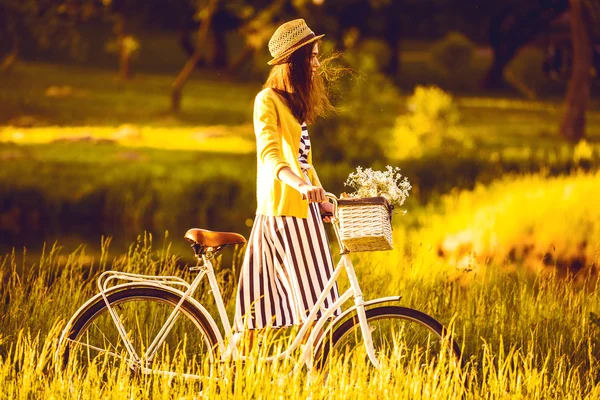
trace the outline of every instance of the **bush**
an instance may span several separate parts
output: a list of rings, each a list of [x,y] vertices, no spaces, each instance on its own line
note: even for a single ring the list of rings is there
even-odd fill
[[[368,39],[361,42],[357,47],[355,52],[350,55],[356,58],[356,61],[352,64],[361,71],[366,73],[381,72],[384,67],[389,64],[391,57],[394,56],[386,43],[380,40]]]
[[[315,143],[314,150],[314,158],[316,162],[343,162],[351,164],[353,169],[358,165],[381,167],[385,165],[386,155],[384,149],[393,142],[392,136],[395,116],[400,103],[399,93],[393,83],[377,70],[377,64],[373,55],[349,52],[346,60],[349,64],[351,69],[361,73],[348,75],[340,81],[334,91],[334,98],[336,105],[340,107],[340,112],[318,121],[313,128],[309,127],[309,131]],[[383,165],[373,165],[373,160],[377,160]]]
[[[53,199],[48,197],[40,188],[30,187],[21,187],[3,182],[0,185],[0,197],[0,242],[5,243],[9,242],[14,238],[18,240],[22,240],[28,237],[33,232],[50,233],[50,227],[58,222],[55,217],[59,209],[59,205]]]
[[[438,149],[443,146],[447,147],[455,147],[462,146],[465,140],[464,135],[458,124],[460,119],[460,113],[452,97],[441,89],[434,86],[427,87],[417,86],[412,96],[408,98],[407,103],[408,113],[397,118],[395,126],[395,144],[390,149],[390,155],[397,158],[420,157],[428,149]]]
[[[450,89],[464,89],[470,87],[473,81],[473,74],[472,63],[475,50],[475,44],[464,35],[457,32],[451,32],[435,44],[432,48],[430,52],[429,66],[440,75],[443,85]]]
[[[536,272],[549,268],[556,268],[562,273],[579,271],[590,267],[595,273],[600,261],[600,212],[595,201],[600,195],[600,173],[578,174],[548,179],[541,175],[534,175],[517,178],[505,178],[487,187],[479,186],[473,191],[461,191],[444,196],[445,215],[435,219],[426,235],[433,240],[440,255],[459,266],[471,268],[481,263],[490,262],[497,264],[522,264]]]
[[[191,212],[179,213],[179,218],[183,219],[179,225],[183,226],[187,223],[190,227],[202,227],[208,229],[222,231],[234,231],[239,230],[246,220],[254,215],[256,208],[255,186],[253,182],[246,182],[229,176],[212,176],[203,181],[191,186],[185,195],[189,202],[187,206]]]
[[[82,143],[53,143],[39,146],[1,145],[0,154],[14,154],[10,160],[0,160],[0,244],[6,246],[17,244],[38,245],[55,237],[82,235],[95,241],[100,235],[114,236],[114,243],[130,242],[144,230],[157,234],[169,231],[178,235],[193,226],[219,230],[238,230],[246,234],[246,219],[252,218],[255,212],[255,171],[256,159],[254,154],[229,154],[158,150],[141,147],[128,154],[135,154],[136,158],[123,158],[123,149],[119,146]]]
[[[544,55],[542,51],[536,48],[530,47],[522,48],[505,69],[504,74],[505,80],[514,88],[529,99],[535,99],[546,82],[546,76],[542,73],[543,69]]]

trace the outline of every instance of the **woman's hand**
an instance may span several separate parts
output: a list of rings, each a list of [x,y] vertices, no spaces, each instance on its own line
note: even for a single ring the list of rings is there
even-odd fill
[[[324,213],[328,213],[333,214],[334,208],[332,203],[328,201],[320,204],[319,205],[320,212],[323,216]],[[323,217],[323,221],[327,223],[331,223],[331,216],[328,215]]]
[[[328,201],[325,195],[325,191],[322,187],[318,186],[313,186],[306,183],[302,183],[298,188],[298,190],[302,195],[304,200],[305,198],[310,203],[316,202],[321,203]]]

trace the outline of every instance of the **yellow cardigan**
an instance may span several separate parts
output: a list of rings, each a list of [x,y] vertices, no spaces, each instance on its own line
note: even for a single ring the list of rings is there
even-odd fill
[[[281,181],[277,177],[279,171],[284,167],[288,167],[299,176],[304,177],[298,160],[298,155],[301,133],[301,126],[288,107],[274,90],[267,88],[256,95],[254,106],[254,129],[256,137],[257,153],[257,214],[272,216],[290,216],[302,218],[306,218],[308,213],[308,204],[297,190]],[[321,186],[314,168],[310,168],[307,173],[313,185]],[[310,152],[306,161],[312,166],[312,158]]]

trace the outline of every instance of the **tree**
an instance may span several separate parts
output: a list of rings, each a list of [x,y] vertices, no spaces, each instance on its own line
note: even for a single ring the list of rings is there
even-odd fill
[[[314,14],[315,10],[320,12],[319,24],[314,24],[314,28],[320,32],[326,32],[336,43],[336,48],[342,51],[359,43],[362,38],[377,38],[384,41],[390,52],[390,57],[381,68],[387,75],[397,75],[400,69],[399,55],[400,49],[400,42],[403,32],[407,30],[406,26],[411,24],[411,19],[419,19],[424,9],[436,4],[439,0],[402,0],[390,1],[368,0],[348,0],[344,2],[325,0],[322,5],[318,6],[307,4],[307,18]],[[357,40],[346,40],[350,32],[354,32]]]
[[[227,67],[229,71],[233,71],[255,53],[256,49],[262,47],[275,29],[272,22],[276,15],[285,14],[282,10],[284,6],[289,4],[283,0],[253,1],[251,6],[244,0],[230,0],[223,2],[216,0],[195,0],[197,21],[193,23],[188,22],[180,39],[180,45],[189,56],[188,60],[174,81],[171,93],[171,111],[178,111],[181,106],[181,95],[183,87],[196,67],[205,59],[210,66],[218,68]],[[225,31],[239,30],[246,38],[246,45],[230,66],[227,57],[225,38]],[[194,43],[190,38],[188,33],[192,27],[197,28]],[[207,57],[208,51],[212,51],[212,57]]]
[[[203,49],[202,54],[196,65],[206,65],[217,68],[222,68],[228,66],[228,58],[226,40],[226,33],[238,29],[243,23],[243,18],[236,12],[244,4],[239,0],[231,0],[228,2],[217,2],[211,16],[211,21],[207,29],[205,37],[202,42],[198,42],[198,30],[203,29],[202,25],[205,20],[206,13],[210,4],[206,1],[199,0],[194,2],[194,8],[190,17],[181,25],[179,43],[183,51],[191,58],[199,46]]]
[[[81,52],[82,42],[77,27],[78,23],[90,17],[89,9],[83,5],[65,0],[61,1],[43,0],[3,0],[0,4],[0,33],[4,33],[10,40],[10,49],[4,57],[1,64],[3,69],[8,69],[19,57],[21,37],[24,31],[42,48],[56,47],[60,48],[69,47],[73,56]]]
[[[273,0],[272,3],[263,9],[257,11],[255,15],[247,21],[240,29],[246,40],[246,44],[228,68],[229,72],[234,72],[247,60],[252,58],[256,52],[261,50],[268,41],[276,28],[275,20],[279,22],[277,16],[281,11],[284,5],[284,0]]]
[[[20,38],[18,34],[14,9],[13,9],[7,4],[2,3],[0,6],[0,19],[4,22],[2,25],[4,32],[0,31],[2,33],[9,39],[10,43],[7,43],[8,48],[7,53],[3,57],[0,63],[0,71],[6,71],[11,67],[18,56],[20,44]]]
[[[202,56],[203,45],[206,41],[213,15],[217,9],[218,4],[218,0],[210,0],[208,4],[204,8],[202,2],[198,2],[199,7],[200,25],[197,31],[197,36],[196,45],[192,54],[176,78],[173,84],[171,94],[171,111],[179,111],[181,103],[181,94],[183,87],[191,75]]]
[[[127,80],[131,75],[131,58],[139,45],[137,39],[131,34],[130,23],[132,19],[142,19],[148,8],[148,0],[1,0],[0,5],[0,20],[5,24],[0,24],[0,34],[5,33],[10,39],[11,47],[1,64],[4,69],[8,68],[19,56],[21,36],[25,35],[33,39],[37,44],[39,48],[69,48],[72,56],[76,57],[84,54],[85,43],[80,32],[81,26],[87,22],[94,19],[112,23],[115,38],[114,43],[108,43],[107,48],[112,48],[119,56],[119,76]]]
[[[106,48],[112,52],[117,54],[119,62],[119,78],[123,80],[127,80],[131,78],[133,74],[132,65],[133,56],[139,51],[140,43],[138,38],[134,35],[132,26],[135,19],[140,23],[145,17],[147,4],[147,0],[103,0],[100,2],[97,0],[88,0],[96,8],[98,13],[103,15],[104,19],[108,21],[112,24],[112,31],[114,35],[114,40],[107,43]]]
[[[540,33],[547,31],[552,20],[567,10],[569,6],[569,0],[521,0],[513,1],[504,4],[494,13],[490,23],[489,36],[489,42],[493,50],[493,62],[482,82],[482,87],[487,90],[505,87],[503,75],[504,69],[517,53],[520,48],[532,40]]]
[[[590,89],[592,76],[591,73],[593,59],[592,36],[585,19],[585,15],[593,15],[590,9],[586,5],[585,0],[569,0],[571,8],[571,16],[570,21],[573,52],[573,62],[571,78],[569,82],[565,105],[565,111],[561,127],[561,133],[568,141],[577,142],[585,136],[585,115],[590,96]],[[597,5],[597,0],[590,0],[593,2]]]

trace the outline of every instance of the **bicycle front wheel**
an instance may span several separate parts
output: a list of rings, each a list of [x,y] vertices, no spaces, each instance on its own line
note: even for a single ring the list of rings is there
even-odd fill
[[[420,366],[430,365],[445,359],[455,361],[460,360],[461,354],[460,347],[445,328],[437,321],[428,315],[414,309],[397,306],[381,306],[366,310],[367,319],[373,342],[375,354],[381,365],[389,365],[402,366],[409,368],[416,363]],[[326,336],[317,350],[315,359],[317,367],[322,368],[328,363],[336,360],[344,362],[369,362],[358,317],[354,315]]]
[[[204,366],[205,361],[215,361],[218,342],[217,336],[204,314],[189,301],[184,301],[176,319],[165,339],[158,348],[155,356],[149,360],[147,350],[181,299],[178,295],[167,290],[153,287],[136,287],[108,294],[108,301],[122,323],[130,349],[128,349],[102,297],[98,296],[97,300],[84,309],[80,310],[64,340],[63,360],[65,365],[70,362],[77,363],[77,368],[88,368],[91,363],[110,368],[124,363],[134,371],[143,373],[198,374]],[[138,360],[130,354],[132,347]]]

